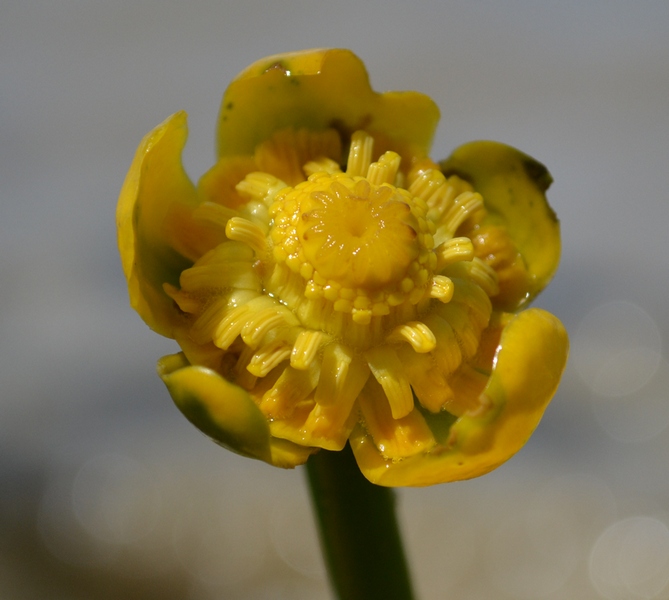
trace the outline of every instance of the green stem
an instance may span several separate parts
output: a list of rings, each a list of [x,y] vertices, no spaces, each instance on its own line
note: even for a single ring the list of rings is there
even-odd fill
[[[339,452],[320,451],[307,461],[307,470],[313,504],[317,514],[322,543],[331,581],[340,600],[411,600],[413,597],[409,575],[395,514],[395,502],[393,490],[372,484],[361,474],[348,444],[345,449]]]

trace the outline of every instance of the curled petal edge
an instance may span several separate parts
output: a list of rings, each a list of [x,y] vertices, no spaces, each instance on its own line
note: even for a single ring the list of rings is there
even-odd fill
[[[545,409],[555,392],[567,360],[569,343],[566,331],[558,318],[540,309],[531,308],[511,318],[503,332],[495,357],[491,376],[482,394],[486,409],[474,414],[465,414],[452,425],[447,442],[426,453],[395,462],[384,459],[362,427],[358,426],[349,440],[361,472],[373,483],[384,486],[424,486],[473,478],[491,471],[506,461],[523,447],[540,421]]]
[[[157,370],[177,407],[192,424],[218,444],[240,455],[261,460],[278,467],[291,468],[304,463],[315,448],[303,447],[271,436],[267,420],[245,390],[229,382],[212,370],[204,367],[191,365],[182,353],[163,357],[158,363]]]
[[[180,315],[173,302],[163,291],[163,283],[178,285],[180,273],[193,263],[187,257],[176,236],[170,236],[168,222],[169,216],[176,217],[180,213],[188,215],[197,203],[196,190],[182,167],[181,155],[187,136],[186,112],[180,112],[171,116],[144,137],[138,148],[121,190],[116,211],[118,243],[124,273],[128,284],[130,303],[150,328],[162,335],[173,338]]]
[[[349,134],[360,128],[385,135],[401,145],[410,146],[415,153],[422,156],[427,155],[439,118],[439,109],[428,96],[414,91],[377,93],[372,90],[364,63],[351,51],[343,49],[315,49],[266,57],[249,66],[236,77],[226,90],[221,106],[218,123],[218,157],[233,155],[250,155],[259,143],[270,138],[273,133],[284,128],[305,128],[316,131],[333,127]]]

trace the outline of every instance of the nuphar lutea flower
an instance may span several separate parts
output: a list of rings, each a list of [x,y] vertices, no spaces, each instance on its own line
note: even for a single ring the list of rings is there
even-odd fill
[[[349,441],[362,473],[380,485],[426,485],[478,476],[498,466],[525,445],[556,389],[566,361],[568,337],[557,318],[539,309],[523,309],[551,278],[559,261],[559,225],[543,194],[552,180],[543,165],[510,147],[487,141],[465,145],[439,164],[427,157],[439,113],[431,99],[416,92],[374,93],[361,60],[346,50],[317,50],[265,58],[238,75],[224,95],[218,126],[218,161],[195,187],[182,168],[181,155],[187,134],[185,113],[176,113],[143,139],[128,174],[118,204],[119,246],[133,306],[152,329],[179,342],[181,353],[161,359],[157,368],[178,407],[200,430],[231,450],[284,467],[299,465],[318,449],[339,450]]]

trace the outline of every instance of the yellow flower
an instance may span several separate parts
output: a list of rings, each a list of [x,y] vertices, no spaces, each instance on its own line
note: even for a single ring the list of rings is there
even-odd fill
[[[492,142],[476,142],[462,147],[440,165],[426,157],[440,113],[429,97],[413,92],[374,93],[362,62],[347,50],[315,50],[266,58],[252,65],[234,80],[224,95],[218,126],[218,161],[195,187],[184,172],[180,158],[187,134],[185,113],[177,113],[143,138],[120,195],[117,213],[119,246],[133,306],[152,329],[179,342],[182,352],[159,360],[158,370],[180,410],[206,434],[231,450],[286,468],[301,464],[317,449],[340,450],[349,441],[362,472],[371,481],[386,486],[427,485],[479,476],[504,462],[526,443],[557,387],[566,360],[568,339],[557,318],[537,308],[516,312],[544,288],[558,266],[559,226],[543,195],[551,180],[544,166],[512,148]]]

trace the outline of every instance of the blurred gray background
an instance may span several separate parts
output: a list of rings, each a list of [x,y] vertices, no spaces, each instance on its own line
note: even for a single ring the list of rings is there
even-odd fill
[[[232,455],[209,442],[179,415],[154,371],[157,357],[175,351],[175,344],[151,333],[129,307],[115,241],[114,204],[141,136],[178,109],[188,110],[191,133],[184,160],[194,181],[212,164],[217,105],[228,82],[249,63],[269,54],[311,47],[351,47],[366,63],[375,89],[417,89],[432,96],[443,111],[432,157],[439,160],[464,141],[486,138],[513,144],[546,164],[556,179],[548,198],[562,221],[563,256],[559,274],[536,303],[560,316],[570,332],[573,351],[563,384],[532,440],[514,459],[490,475],[473,481],[399,493],[400,513],[421,599],[669,599],[669,369],[667,364],[669,276],[669,2],[563,1],[342,0],[318,3],[301,0],[1,0],[0,11],[0,593],[1,599],[327,599],[329,594],[301,470],[286,472]]]

